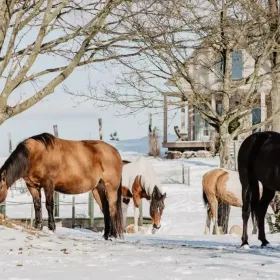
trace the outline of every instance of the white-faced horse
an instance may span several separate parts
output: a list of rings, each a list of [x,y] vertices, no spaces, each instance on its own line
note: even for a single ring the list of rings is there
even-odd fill
[[[138,230],[139,209],[140,203],[142,198],[146,198],[150,203],[150,215],[152,219],[153,228],[152,233],[155,233],[157,229],[161,228],[161,218],[164,208],[164,202],[166,197],[166,193],[163,193],[160,182],[158,180],[153,167],[145,157],[141,156],[135,161],[127,164],[123,165],[122,178],[122,186],[127,188],[131,191],[133,200],[134,208],[134,231],[137,232]],[[126,204],[123,208],[124,221],[126,221],[126,216],[129,199]]]

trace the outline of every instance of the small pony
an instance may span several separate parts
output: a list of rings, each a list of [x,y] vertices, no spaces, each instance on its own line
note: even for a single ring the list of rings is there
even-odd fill
[[[60,139],[48,133],[33,136],[21,142],[4,163],[0,170],[0,203],[5,201],[9,187],[18,179],[23,178],[33,198],[35,213],[35,227],[42,230],[41,189],[44,190],[46,198],[46,206],[49,218],[48,223],[49,229],[54,231],[56,227],[53,213],[54,205],[53,195],[55,190],[65,194],[79,194],[95,190],[98,187],[106,189],[106,203],[103,205],[105,229],[104,237],[107,241],[110,232],[118,236],[122,237],[123,233],[122,210],[122,190],[121,186],[122,166],[122,160],[120,155],[116,148],[102,141],[95,141],[87,140],[75,141]]]
[[[153,228],[152,231],[153,235],[161,226],[161,218],[165,206],[164,202],[167,194],[162,191],[161,185],[157,179],[153,166],[149,162],[145,157],[141,156],[135,161],[127,164],[123,165],[122,180],[122,186],[127,188],[132,194],[133,201],[134,205],[134,232],[137,232],[138,230],[139,208],[141,199],[143,198],[147,199],[150,203],[150,215],[152,219]],[[125,218],[127,211],[127,206],[123,211]],[[126,201],[128,207],[129,200],[129,196]]]
[[[238,207],[242,207],[242,189],[240,181],[238,172],[236,171],[227,170],[222,168],[215,168],[204,174],[202,181],[203,189],[203,198],[204,202],[207,207],[207,214],[205,230],[205,234],[208,234],[210,231],[211,219],[213,220],[214,226],[213,230],[213,234],[220,234],[220,229],[218,225],[218,202],[222,202],[228,205]],[[257,225],[254,217],[252,214],[253,230],[253,234],[257,233]],[[262,185],[260,185],[260,197],[262,192]]]

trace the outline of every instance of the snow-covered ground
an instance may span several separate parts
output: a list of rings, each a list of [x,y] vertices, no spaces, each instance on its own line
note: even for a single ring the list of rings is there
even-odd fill
[[[185,279],[279,279],[280,245],[280,235],[276,234],[267,236],[274,249],[260,249],[260,243],[255,236],[249,235],[249,241],[252,249],[244,250],[238,248],[241,242],[240,236],[226,235],[222,236],[204,235],[206,212],[202,199],[201,179],[203,174],[218,164],[217,159],[163,160],[150,158],[167,194],[166,205],[162,219],[162,227],[154,236],[150,232],[151,228],[136,234],[125,234],[124,240],[102,241],[102,233],[95,233],[86,230],[58,228],[55,234],[51,233],[45,228],[43,234],[35,236],[19,230],[0,227],[0,279],[20,280],[35,279],[71,279],[75,280],[86,279]],[[30,216],[31,208],[31,197],[14,189],[7,199],[7,214],[10,218]],[[143,151],[138,146],[142,143],[135,143],[134,149],[121,142],[117,145],[124,159],[133,160]],[[232,207],[229,228],[233,225],[242,225],[241,209]],[[77,205],[77,213],[87,215],[87,202],[88,194],[76,196],[76,202],[85,203]],[[63,217],[71,217],[71,205],[62,205],[60,211]],[[185,170],[185,183],[190,171],[190,185],[182,184],[183,177],[181,171]],[[71,202],[71,196],[60,196],[61,200],[65,202]],[[144,202],[144,215],[148,215],[148,203]],[[101,216],[100,210],[95,206],[95,215]],[[15,205],[15,202],[20,203],[24,202],[29,204]],[[132,215],[133,211],[131,204],[129,214]],[[47,216],[44,208],[43,216]],[[252,226],[250,220],[250,234]]]

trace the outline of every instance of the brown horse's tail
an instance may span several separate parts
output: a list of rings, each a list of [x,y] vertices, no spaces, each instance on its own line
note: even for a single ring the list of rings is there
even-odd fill
[[[203,189],[203,199],[205,206],[207,206],[209,202],[206,195],[205,191]]]
[[[122,178],[120,184],[120,185],[118,189],[117,205],[116,206],[117,210],[115,219],[115,223],[116,227],[117,235],[122,238],[123,236],[124,228],[123,221],[122,204]]]

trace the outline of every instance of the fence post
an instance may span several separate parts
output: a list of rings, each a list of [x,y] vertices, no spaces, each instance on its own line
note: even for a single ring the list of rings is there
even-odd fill
[[[11,155],[12,151],[12,141],[11,134],[12,133],[8,132],[8,136],[9,148],[9,152]]]
[[[72,228],[75,228],[75,196],[73,196],[72,199]]]
[[[34,207],[32,203],[31,206],[31,216],[30,223],[30,227],[33,227],[33,223],[34,213]]]
[[[90,218],[90,227],[93,227],[94,225],[94,201],[93,197],[92,192],[89,192],[88,203],[88,215]]]
[[[233,141],[234,143],[234,167],[235,171],[238,170],[238,164],[237,160],[238,154],[238,143],[237,141]]]
[[[184,167],[184,163],[182,163],[182,183],[185,184],[185,176]]]
[[[152,135],[152,115],[150,112],[149,116],[149,120],[148,133],[148,142],[149,150],[148,154],[151,155],[153,155],[153,150]]]
[[[54,215],[55,217],[59,217],[59,194],[58,192],[54,192]],[[58,129],[57,125],[53,125],[53,128],[55,137],[58,137]]]
[[[98,119],[99,129],[99,139],[102,140],[103,140],[102,131],[102,118],[100,118]]]
[[[143,226],[143,210],[142,199],[140,200],[139,213],[139,226]]]
[[[188,173],[187,179],[187,183],[189,187],[190,185],[190,166],[187,166],[187,175]]]
[[[0,214],[5,215],[6,215],[6,205],[5,200],[4,202],[0,204]]]

